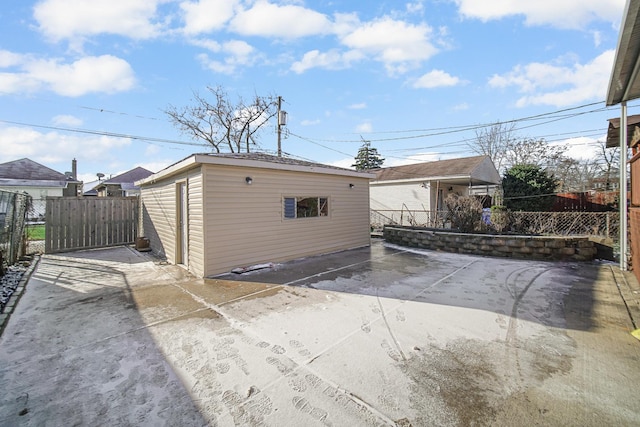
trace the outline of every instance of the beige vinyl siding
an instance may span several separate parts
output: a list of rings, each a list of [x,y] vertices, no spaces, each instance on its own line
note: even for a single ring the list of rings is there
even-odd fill
[[[188,219],[189,241],[189,247],[188,256],[189,254],[188,268],[190,272],[199,277],[204,276],[204,227],[203,204],[203,182],[202,175],[199,168],[189,173],[187,182],[188,188]]]
[[[173,184],[164,183],[148,185],[141,189],[141,193],[143,221],[143,234],[150,240],[150,246],[155,253],[170,260],[175,259],[175,245],[174,238],[176,230],[175,215],[176,215],[175,190]]]
[[[205,242],[205,276],[223,273],[237,267],[273,261],[275,262],[362,246],[370,245],[368,179],[364,178],[306,172],[214,165],[203,165],[204,182]],[[327,197],[329,201],[329,215],[325,217],[287,219],[283,217],[283,197]],[[251,176],[253,183],[248,186],[245,181],[246,176]]]
[[[202,224],[203,220],[202,207],[202,178],[198,168],[190,171],[156,183],[146,185],[141,188],[141,194],[143,209],[143,233],[150,241],[150,246],[155,253],[165,257],[169,262],[174,263],[176,259],[177,219],[177,184],[182,181],[187,183],[189,201],[188,216],[189,248],[187,265],[190,271],[197,275],[202,276],[203,272],[203,245],[204,237]]]

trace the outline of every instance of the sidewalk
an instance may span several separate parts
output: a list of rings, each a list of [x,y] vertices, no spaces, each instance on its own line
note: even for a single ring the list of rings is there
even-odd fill
[[[623,271],[616,267],[612,267],[616,284],[624,301],[630,317],[634,329],[640,329],[640,284],[632,271]]]

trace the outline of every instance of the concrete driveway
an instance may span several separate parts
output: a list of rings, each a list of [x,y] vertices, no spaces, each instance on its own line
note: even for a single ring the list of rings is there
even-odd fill
[[[195,281],[181,270],[126,247],[43,256],[0,340],[0,425],[168,425],[273,426],[296,425],[356,426],[559,425],[640,425],[640,342],[628,334],[634,327],[618,288],[634,278],[608,263],[570,264],[506,260],[430,252],[415,253],[375,241],[372,247],[278,265],[272,270]]]

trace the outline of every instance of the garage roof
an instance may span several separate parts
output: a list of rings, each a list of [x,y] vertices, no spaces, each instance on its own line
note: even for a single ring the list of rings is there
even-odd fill
[[[206,164],[234,166],[254,168],[273,169],[347,176],[372,179],[376,176],[372,173],[355,171],[355,170],[337,167],[309,161],[270,155],[263,153],[204,153],[200,154],[194,154],[150,176],[135,182],[136,185],[145,185],[170,176],[201,164]]]

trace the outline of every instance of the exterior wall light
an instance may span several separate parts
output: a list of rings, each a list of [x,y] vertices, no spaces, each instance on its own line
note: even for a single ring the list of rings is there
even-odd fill
[[[247,176],[245,179],[247,185],[251,185],[253,181],[252,178],[253,177]]]
[[[352,183],[350,183],[349,186],[349,188],[353,188],[356,186]]]

